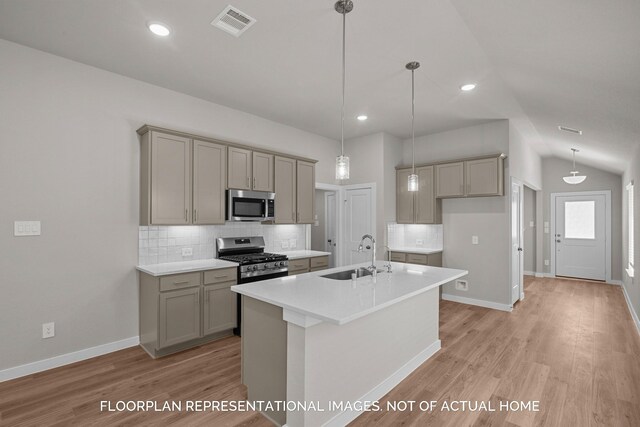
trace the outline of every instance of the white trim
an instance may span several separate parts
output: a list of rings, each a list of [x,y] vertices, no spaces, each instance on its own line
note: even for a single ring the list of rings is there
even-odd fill
[[[622,288],[626,303],[631,316],[633,321],[634,321],[638,334],[640,335],[640,320],[638,316],[638,315],[633,308],[630,298],[626,290],[626,288],[623,284]]]
[[[551,232],[549,236],[551,254],[550,259],[550,271],[551,277],[555,277],[556,273],[556,262],[555,258],[556,250],[556,240],[554,237],[556,234],[556,197],[585,196],[605,195],[605,228],[606,232],[605,245],[605,281],[611,282],[611,261],[612,257],[611,252],[612,229],[611,214],[611,190],[600,190],[598,191],[568,192],[550,193],[550,202],[551,214],[550,218],[551,226]]]
[[[635,273],[633,268],[626,268],[625,271],[628,277],[632,279],[634,278],[634,275]]]
[[[622,281],[618,280],[612,280],[605,283],[613,285],[621,286],[623,285]]]
[[[121,350],[127,348],[139,345],[139,337],[137,336],[81,350],[26,364],[10,368],[0,371],[0,382],[17,378],[55,368]]]
[[[543,278],[545,277],[545,273],[543,273],[535,272],[535,277],[538,278]]]
[[[385,380],[361,397],[355,401],[362,402],[372,402],[380,400],[381,398],[395,387],[422,364],[432,357],[435,353],[441,349],[441,341],[437,340],[419,353]],[[363,410],[359,411],[353,410],[341,412],[322,425],[327,427],[338,426],[342,427],[346,425],[364,412]]]
[[[529,276],[534,276],[538,274],[538,273],[531,271],[525,271],[527,270],[523,271],[523,274]]]
[[[519,198],[518,202],[519,208],[519,218],[520,226],[518,230],[519,242],[520,247],[523,248],[524,244],[523,222],[524,218],[524,185],[520,180],[512,176],[510,177],[509,194],[509,228],[508,232],[509,240],[509,291],[508,300],[514,303],[512,294],[513,290],[513,282],[512,284],[514,263],[513,254],[513,237],[514,229],[512,208],[513,204],[512,198],[513,196],[513,185],[517,186],[519,190]],[[524,268],[524,261],[523,252],[519,250],[518,254],[520,271],[519,276],[518,291],[520,295],[524,294],[524,272],[522,271]]]
[[[513,307],[511,305],[498,303],[490,301],[483,300],[464,297],[448,294],[443,293],[441,296],[443,300],[451,301],[466,304],[478,306],[493,309],[502,311],[511,312]]]

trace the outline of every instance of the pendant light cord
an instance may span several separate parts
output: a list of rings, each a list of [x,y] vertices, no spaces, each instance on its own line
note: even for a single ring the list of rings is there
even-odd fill
[[[414,128],[415,114],[415,106],[414,83],[414,70],[411,70],[412,74],[412,173],[415,174],[415,132]]]
[[[343,22],[342,45],[342,102],[341,135],[341,155],[344,156],[344,132],[345,110],[345,84],[346,76],[345,78],[346,70],[346,40],[346,6],[347,8],[346,1],[348,0],[343,0],[344,6],[342,14],[343,16]]]

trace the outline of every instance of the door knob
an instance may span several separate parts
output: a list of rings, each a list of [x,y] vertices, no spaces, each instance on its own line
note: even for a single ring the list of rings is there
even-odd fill
[[[557,243],[561,243],[561,240],[557,239],[556,241]]]
[[[523,251],[523,248],[519,247],[517,250],[521,252]]]

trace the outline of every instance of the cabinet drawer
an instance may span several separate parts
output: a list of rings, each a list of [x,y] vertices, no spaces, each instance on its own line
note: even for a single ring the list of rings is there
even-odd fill
[[[308,271],[310,267],[309,258],[305,258],[301,259],[289,260],[289,267],[288,265],[289,272],[308,272]]]
[[[406,262],[406,255],[405,253],[395,252],[391,252],[391,256],[390,257],[392,262],[402,262],[402,263]]]
[[[201,272],[194,272],[192,273],[178,274],[174,275],[166,276],[160,278],[160,291],[167,291],[186,288],[197,286],[201,284]]]
[[[427,255],[425,254],[407,254],[406,260],[406,263],[427,265]]]
[[[328,266],[329,261],[328,256],[320,256],[322,257],[318,257],[310,258],[310,268],[313,269],[320,269],[327,268]]]
[[[204,285],[233,281],[237,281],[237,268],[225,268],[223,269],[210,270],[204,272]]]

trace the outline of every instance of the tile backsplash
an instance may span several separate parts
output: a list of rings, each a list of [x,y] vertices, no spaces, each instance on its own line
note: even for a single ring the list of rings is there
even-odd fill
[[[139,265],[146,265],[160,263],[215,258],[215,238],[223,237],[265,236],[265,252],[283,252],[289,250],[307,249],[307,241],[308,225],[263,225],[259,223],[246,223],[230,222],[224,225],[213,226],[139,226]],[[193,252],[191,256],[182,256],[183,248],[191,248]]]
[[[388,245],[391,247],[419,247],[439,249],[443,249],[443,226],[440,224],[435,225],[415,224],[398,224],[390,221],[387,225]]]

